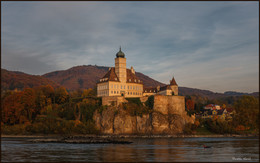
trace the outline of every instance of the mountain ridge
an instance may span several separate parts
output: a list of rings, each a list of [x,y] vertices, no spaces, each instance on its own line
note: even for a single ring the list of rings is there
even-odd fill
[[[27,74],[23,72],[17,71],[9,71],[1,68],[1,87],[5,89],[10,87],[10,82],[5,81],[12,81],[15,83],[19,83],[18,86],[16,85],[11,86],[11,87],[21,87],[21,83],[25,82],[26,87],[31,87],[40,85],[44,84],[45,85],[49,84],[55,87],[62,86],[69,90],[86,89],[91,88],[95,88],[97,81],[104,76],[109,69],[110,68],[105,66],[89,65],[82,65],[76,66],[70,68],[66,70],[62,70],[54,71],[41,75],[33,75]],[[202,96],[207,98],[212,99],[220,97],[235,96],[248,95],[259,96],[259,92],[247,93],[238,92],[232,91],[228,91],[221,93],[213,92],[209,90],[205,90],[194,88],[183,87],[179,87],[179,94],[184,96],[189,95]],[[136,76],[143,81],[145,87],[155,87],[159,85],[162,86],[167,85],[163,83],[155,80],[144,74],[140,72],[136,72]],[[39,83],[28,83],[28,78],[33,81],[37,81]],[[9,77],[5,75],[9,73]],[[20,79],[16,82],[15,79]],[[16,78],[18,74],[19,78]],[[14,75],[10,75],[11,74],[16,74]]]

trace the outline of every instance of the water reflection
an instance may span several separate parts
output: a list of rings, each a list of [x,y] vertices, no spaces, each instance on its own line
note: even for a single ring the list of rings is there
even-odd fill
[[[148,162],[160,162],[189,161],[193,162],[196,161],[226,161],[231,162],[233,157],[237,158],[242,157],[252,158],[252,161],[258,162],[259,158],[258,154],[259,152],[259,139],[243,138],[176,138],[140,139],[132,139],[133,143],[128,145],[112,144],[79,144],[45,143],[33,143],[29,142],[25,139],[9,138],[2,138],[1,146],[2,150],[1,157],[2,161],[19,161],[23,162],[34,161],[51,161],[60,162],[67,161],[111,162]],[[204,144],[214,147],[209,149],[205,149],[201,146]]]

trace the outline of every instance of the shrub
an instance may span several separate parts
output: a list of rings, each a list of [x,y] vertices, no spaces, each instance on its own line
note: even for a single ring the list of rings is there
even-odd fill
[[[126,98],[126,101],[127,99],[129,103],[133,103],[139,105],[139,106],[142,105],[142,101],[141,103],[140,98]]]
[[[153,96],[149,96],[146,102],[145,101],[145,105],[150,109],[153,109],[154,103],[154,96],[152,95]]]

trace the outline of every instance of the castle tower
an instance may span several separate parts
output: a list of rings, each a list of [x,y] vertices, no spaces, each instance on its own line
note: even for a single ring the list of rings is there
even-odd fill
[[[125,55],[121,50],[121,46],[120,49],[118,53],[116,54],[115,63],[115,72],[119,79],[121,81],[119,82],[126,83],[126,60]]]
[[[174,78],[174,76],[170,82],[170,86],[174,95],[178,95],[178,86]]]

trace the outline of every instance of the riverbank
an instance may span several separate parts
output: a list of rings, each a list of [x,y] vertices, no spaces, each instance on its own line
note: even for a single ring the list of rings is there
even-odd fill
[[[218,135],[220,134],[212,135],[186,135],[182,134],[180,135],[76,135],[70,136],[52,135],[1,135],[1,138],[40,138],[51,138],[56,137],[54,138],[61,137],[78,138],[78,137],[83,138],[95,138],[93,137],[102,138],[204,138],[202,137],[208,138],[213,137],[211,138],[226,137],[259,137],[259,135],[250,134],[242,135],[234,134],[230,134]]]

